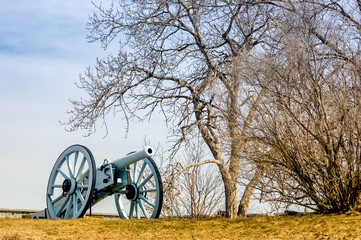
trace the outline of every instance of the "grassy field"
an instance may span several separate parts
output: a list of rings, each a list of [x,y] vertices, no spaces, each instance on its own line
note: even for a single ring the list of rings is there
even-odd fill
[[[159,239],[163,240],[170,239],[259,239],[361,239],[361,213],[348,213],[350,214],[332,215],[311,214],[292,216],[258,217],[254,217],[235,219],[216,218],[202,219],[166,219],[144,220],[106,220],[94,217],[89,217],[81,219],[63,220],[0,219],[0,239],[5,240],[30,239],[56,239],[58,240],[69,239]]]

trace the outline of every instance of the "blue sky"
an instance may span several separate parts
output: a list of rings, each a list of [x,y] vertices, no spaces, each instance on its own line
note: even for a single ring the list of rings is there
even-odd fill
[[[101,164],[104,158],[113,159],[124,155],[131,150],[138,150],[143,146],[145,138],[154,145],[166,143],[167,131],[161,119],[155,119],[148,123],[133,123],[126,140],[124,128],[125,124],[120,117],[116,118],[109,117],[109,123],[110,131],[108,136],[104,138],[105,132],[99,124],[98,133],[86,138],[82,137],[84,132],[69,133],[64,130],[64,126],[60,125],[58,121],[64,121],[68,118],[66,111],[72,108],[68,99],[78,99],[84,94],[74,84],[87,66],[94,64],[97,57],[104,57],[108,54],[96,43],[87,43],[85,27],[89,16],[93,12],[94,8],[89,0],[35,0],[31,1],[19,0],[0,0],[0,165],[0,188],[2,192],[0,199],[0,208],[42,209],[46,207],[45,199],[46,187],[50,172],[57,158],[64,149],[70,145],[78,143],[88,146],[95,156],[97,166]],[[116,210],[112,197],[99,205],[95,210],[111,212]]]

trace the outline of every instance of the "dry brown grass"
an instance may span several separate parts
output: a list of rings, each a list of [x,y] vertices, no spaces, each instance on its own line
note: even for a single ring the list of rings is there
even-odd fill
[[[167,219],[145,220],[106,220],[98,218],[87,218],[71,220],[43,220],[21,219],[0,219],[0,239],[5,240],[32,239],[54,239],[58,240],[73,239],[160,239],[183,239],[290,239],[294,240],[299,239],[361,239],[361,214],[357,213],[351,213],[339,215],[325,215],[311,214],[296,216],[256,217],[233,219],[217,218],[201,219]]]

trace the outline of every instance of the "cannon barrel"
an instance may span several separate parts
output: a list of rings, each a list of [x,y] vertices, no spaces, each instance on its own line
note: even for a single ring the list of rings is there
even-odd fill
[[[154,152],[152,148],[148,146],[143,149],[143,150],[131,153],[126,156],[116,160],[112,162],[118,170],[119,169],[120,169],[130,165],[142,159],[153,156]]]

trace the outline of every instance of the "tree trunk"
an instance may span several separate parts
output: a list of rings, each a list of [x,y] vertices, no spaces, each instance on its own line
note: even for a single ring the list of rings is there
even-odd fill
[[[264,168],[259,166],[258,166],[256,171],[253,177],[246,187],[240,202],[238,209],[237,215],[241,217],[246,217],[250,203],[252,196],[257,185],[261,180],[264,172]]]
[[[225,194],[226,212],[226,217],[232,218],[236,218],[237,216],[237,185],[236,181],[224,181],[225,189]]]

